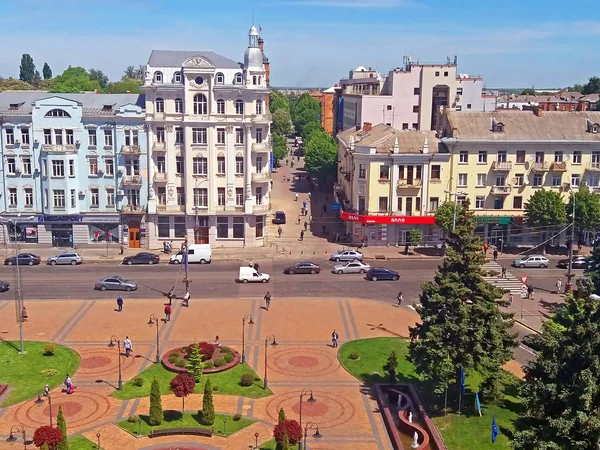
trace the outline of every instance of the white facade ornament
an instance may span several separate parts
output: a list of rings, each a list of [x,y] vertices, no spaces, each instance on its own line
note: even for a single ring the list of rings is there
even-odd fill
[[[428,154],[429,153],[428,140],[426,136],[425,139],[422,149],[422,153],[424,154]]]
[[[186,67],[200,67],[213,68],[215,67],[212,63],[205,59],[201,57],[194,57],[184,62],[183,66]]]

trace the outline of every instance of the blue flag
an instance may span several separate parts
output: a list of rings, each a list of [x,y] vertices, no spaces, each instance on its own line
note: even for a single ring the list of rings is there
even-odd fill
[[[476,407],[478,412],[481,418],[481,416],[482,416],[480,400],[479,399],[478,392],[475,393],[475,397]]]
[[[492,424],[492,442],[493,444],[496,440],[499,433],[499,432],[496,421],[495,422],[495,417],[493,417]]]
[[[185,268],[187,269],[188,261],[188,255],[186,250],[183,254],[183,263]]]
[[[464,393],[466,392],[465,379],[465,374],[464,369],[465,368],[461,367],[461,392]]]

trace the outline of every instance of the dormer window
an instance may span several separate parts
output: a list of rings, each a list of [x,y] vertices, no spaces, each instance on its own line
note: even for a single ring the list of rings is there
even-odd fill
[[[243,84],[243,77],[241,73],[236,73],[235,77],[234,78],[234,84],[238,85]]]
[[[69,113],[61,109],[52,109],[46,113],[45,117],[64,117],[69,118],[71,117]]]
[[[181,83],[182,79],[181,74],[181,72],[175,72],[174,77],[174,83]]]
[[[224,77],[223,73],[217,73],[216,76],[216,84],[220,84],[220,85],[224,84]]]
[[[10,104],[9,106],[9,110],[18,110],[19,106],[19,104]]]
[[[597,124],[593,124],[591,128],[591,132],[594,133],[598,133],[599,129],[600,131],[600,126]]]
[[[107,112],[111,112],[113,107],[112,105],[103,105],[102,111]]]
[[[163,81],[163,76],[162,72],[158,71],[154,73],[154,82],[157,83],[162,83]]]
[[[504,124],[499,122],[494,122],[492,127],[492,131],[496,133],[500,133],[504,132]]]

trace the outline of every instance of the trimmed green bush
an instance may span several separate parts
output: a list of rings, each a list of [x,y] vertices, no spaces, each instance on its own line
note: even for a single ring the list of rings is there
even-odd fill
[[[237,413],[233,416],[233,420],[236,421],[242,420],[240,419],[242,418],[241,414]]]
[[[135,377],[133,381],[133,385],[137,387],[139,387],[143,386],[144,382],[144,378],[140,377]]]
[[[151,385],[150,398],[149,423],[152,427],[153,426],[161,425],[163,419],[163,415],[162,402],[160,390],[160,385],[157,379],[154,378]]]
[[[254,383],[254,378],[253,374],[249,373],[243,373],[240,378],[240,385],[246,387],[250,386]]]
[[[52,377],[58,373],[58,370],[54,369],[45,369],[40,371],[40,375],[44,377]]]
[[[352,360],[356,360],[360,359],[360,354],[357,352],[353,352],[347,357]]]
[[[218,390],[219,392],[219,386],[215,385],[213,388],[213,391],[217,392]]]
[[[204,368],[207,369],[213,368],[214,366],[214,362],[212,361],[206,361],[204,364]]]
[[[139,416],[135,415],[131,415],[133,416],[129,416],[127,420],[131,423],[137,423],[139,419]]]
[[[212,390],[212,384],[209,377],[207,379],[204,387],[203,400],[203,405],[201,417],[201,423],[205,425],[213,425],[215,420],[215,414],[213,401]]]
[[[55,345],[50,343],[49,343],[45,345],[44,350],[44,355],[50,356],[54,355],[55,351]]]
[[[175,363],[176,367],[183,368],[185,368],[187,366],[187,362],[183,359],[180,359]]]
[[[226,354],[225,354],[223,358],[226,363],[229,363],[233,361],[234,359],[234,355],[230,353]]]
[[[213,362],[215,367],[220,367],[226,364],[226,363],[224,358],[219,358]]]
[[[179,355],[177,354],[173,354],[169,356],[168,361],[169,363],[173,364],[177,363],[178,360],[179,362]]]

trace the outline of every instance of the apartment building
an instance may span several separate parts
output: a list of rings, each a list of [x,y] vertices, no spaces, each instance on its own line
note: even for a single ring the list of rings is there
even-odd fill
[[[253,25],[248,34],[249,43],[244,56],[244,62],[240,63],[211,52],[195,51],[153,51],[147,65],[147,75],[143,88],[146,94],[146,115],[148,146],[151,150],[149,170],[152,181],[149,193],[147,221],[151,248],[166,240],[182,240],[188,238],[189,242],[208,243],[221,247],[259,246],[264,244],[266,217],[270,210],[271,171],[272,157],[270,139],[271,116],[266,103],[269,92],[265,61],[257,29]]]
[[[546,111],[566,111],[570,112],[585,111],[594,111],[600,109],[600,94],[591,94],[585,95],[578,92],[560,91],[552,94],[523,95],[515,94],[500,96],[497,100],[497,109],[512,109],[529,110],[540,109]]]
[[[3,163],[0,181],[0,206],[3,232],[0,237],[2,243],[16,240],[20,242],[58,246],[120,242],[131,247],[139,247],[145,243],[143,216],[147,199],[147,156],[144,123],[145,116],[143,95],[133,94],[54,94],[42,91],[7,91],[0,94],[0,149]]]
[[[335,187],[335,197],[342,207],[340,215],[347,232],[354,242],[364,242],[370,245],[405,245],[408,231],[415,228],[421,229],[424,235],[424,244],[437,246],[441,241],[441,233],[436,225],[433,213],[444,199],[444,190],[449,184],[450,154],[433,131],[401,131],[384,124],[373,125],[366,123],[360,130],[353,129],[337,134],[339,157],[338,181]]]

